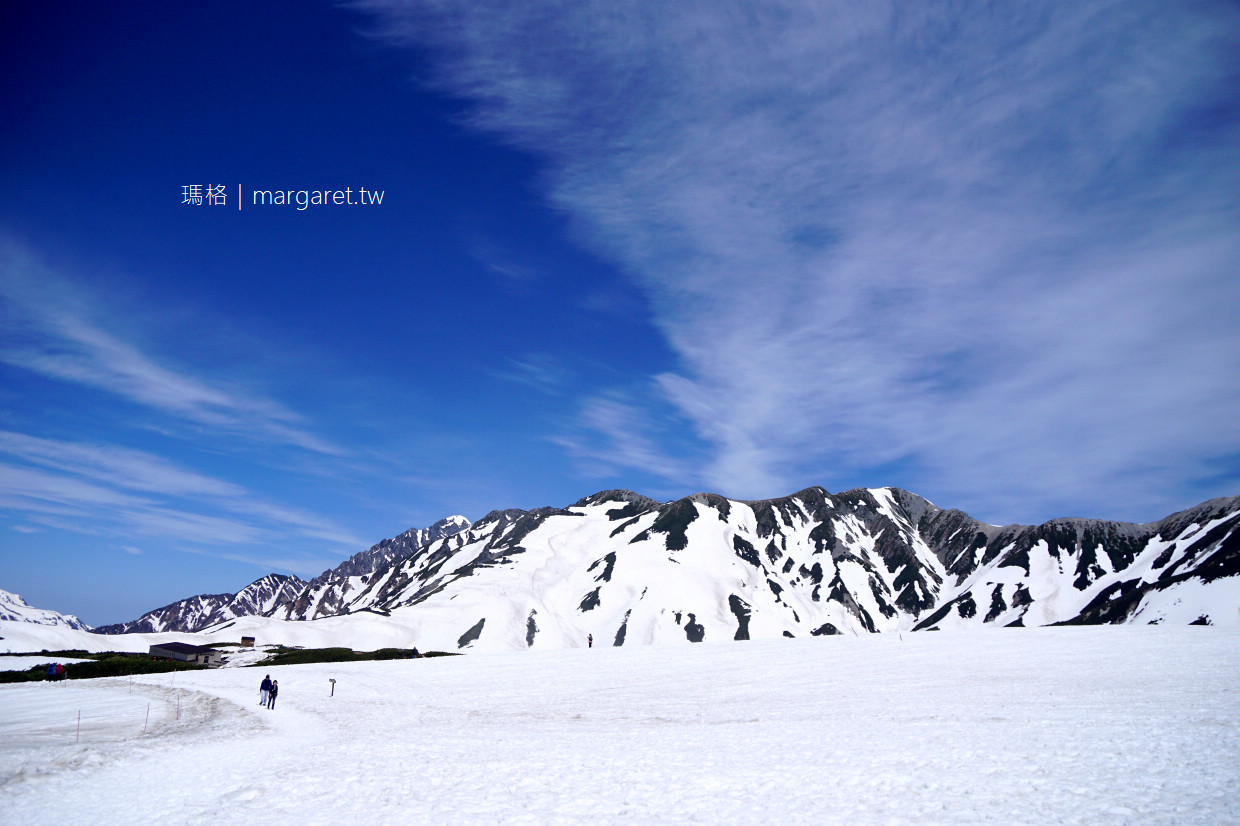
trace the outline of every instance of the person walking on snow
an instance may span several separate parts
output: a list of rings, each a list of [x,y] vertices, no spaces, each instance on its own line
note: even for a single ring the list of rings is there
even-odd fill
[[[269,673],[264,678],[260,686],[260,706],[267,705],[272,684]]]
[[[588,634],[588,647],[592,649],[593,638],[592,634]]]
[[[273,710],[278,692],[278,681],[273,680],[271,683],[269,693],[268,703],[267,707]]]

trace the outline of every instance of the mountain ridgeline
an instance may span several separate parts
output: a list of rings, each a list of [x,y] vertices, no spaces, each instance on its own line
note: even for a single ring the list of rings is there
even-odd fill
[[[109,634],[161,632],[166,631],[194,632],[243,616],[278,616],[285,619],[311,619],[345,613],[340,607],[347,603],[348,592],[375,571],[415,551],[424,545],[468,527],[469,523],[463,516],[451,516],[425,529],[411,529],[396,537],[384,540],[307,582],[293,576],[269,574],[257,580],[235,594],[205,594],[184,599],[151,611],[134,621],[95,628],[96,633]]]
[[[306,583],[296,577],[272,573],[260,578],[235,594],[204,594],[181,600],[151,611],[134,621],[97,627],[91,630],[103,634],[148,633],[171,631],[192,632],[244,616],[265,615],[294,598],[304,590]]]
[[[481,638],[499,648],[578,645],[591,632],[600,643],[613,645],[981,627],[1115,623],[1240,624],[1240,497],[1212,500],[1152,524],[1062,518],[1037,526],[991,526],[897,488],[859,489],[833,495],[816,486],[779,499],[743,502],[703,493],[665,504],[629,491],[602,491],[564,508],[494,511],[472,525],[461,516],[385,541],[307,583],[291,578],[259,580],[265,598],[238,601],[242,594],[191,598],[103,632],[203,629],[241,610],[278,619],[304,620],[367,611],[449,636],[457,649],[470,647]],[[216,598],[226,607],[206,610]]]

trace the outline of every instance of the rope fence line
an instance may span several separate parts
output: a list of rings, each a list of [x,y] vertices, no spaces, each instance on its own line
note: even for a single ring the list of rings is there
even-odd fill
[[[174,686],[170,675],[156,682],[126,678],[103,681],[94,685],[70,682],[51,684],[36,684],[14,689],[18,694],[0,696],[0,706],[7,706],[0,720],[0,742],[14,745],[61,744],[86,746],[123,741],[148,736],[156,737],[180,732],[184,726],[196,727],[221,714],[220,703],[235,705],[185,685]]]
[[[145,734],[151,731],[151,713],[155,700],[148,700],[144,707],[124,711],[114,710],[94,711],[89,705],[75,710],[74,743],[81,743],[84,735],[89,741],[102,731],[124,731],[124,720],[133,720],[133,730],[137,730],[137,720],[140,716],[142,720],[141,732]],[[168,715],[178,722],[182,717],[182,692],[177,691],[174,704],[171,698],[164,698],[171,715]],[[54,734],[59,727],[56,723],[35,728],[34,733],[41,739],[58,739]],[[157,717],[156,726],[161,721]]]

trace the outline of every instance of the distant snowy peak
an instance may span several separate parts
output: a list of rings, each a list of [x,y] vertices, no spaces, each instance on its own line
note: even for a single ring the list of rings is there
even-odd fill
[[[278,606],[294,598],[306,584],[300,578],[272,573],[256,580],[235,594],[204,594],[181,600],[147,613],[135,621],[105,626],[95,629],[97,633],[109,634],[162,632],[167,631],[192,632],[244,616],[266,615]]]
[[[471,523],[467,518],[461,515],[453,515],[440,520],[426,529],[427,538],[432,541],[453,534],[470,527]]]
[[[78,630],[89,631],[93,629],[73,615],[64,615],[52,610],[35,608],[27,604],[21,596],[0,589],[0,621],[25,622],[49,626],[64,626]]]

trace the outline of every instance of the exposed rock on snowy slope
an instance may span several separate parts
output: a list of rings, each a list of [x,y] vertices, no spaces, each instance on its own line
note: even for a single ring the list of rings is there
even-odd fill
[[[955,594],[917,627],[940,628],[994,621],[1006,625],[1091,624],[1137,622],[1159,622],[1240,625],[1240,498],[1215,499],[1151,524],[1141,525],[1081,519],[1055,520],[1036,527],[1007,527],[995,533],[982,548],[973,551],[974,561],[962,560]]]
[[[1111,622],[1240,623],[1240,498],[1216,500],[1149,525],[1061,519],[1038,526],[993,527],[899,489],[855,490],[833,495],[815,487],[780,499],[744,502],[703,493],[665,504],[625,491],[603,491],[562,509],[494,511],[468,529],[429,544],[375,572],[340,604],[341,611],[383,613],[463,647],[577,646],[591,632],[601,644],[638,644],[677,639],[691,641],[998,625]]]
[[[78,630],[89,631],[93,629],[73,615],[64,615],[52,610],[34,608],[28,605],[21,596],[0,589],[0,621],[23,622],[49,626],[62,626]]]
[[[265,615],[296,596],[307,584],[296,577],[271,573],[257,580],[235,594],[204,594],[181,600],[147,613],[135,621],[98,627],[95,631],[102,634],[151,633],[170,631],[191,632],[244,616]]]
[[[353,595],[367,583],[373,573],[433,542],[457,534],[471,525],[465,517],[457,515],[445,518],[424,529],[411,529],[393,538],[384,540],[365,551],[357,554],[335,568],[324,572],[308,583],[292,598],[262,613],[284,619],[306,620],[349,612],[354,599]]]

